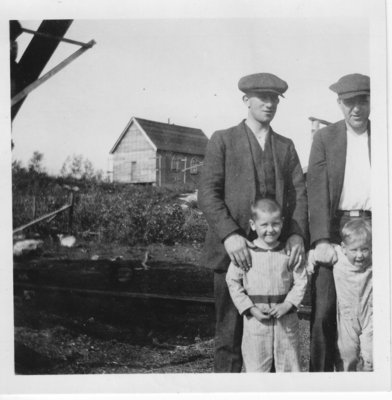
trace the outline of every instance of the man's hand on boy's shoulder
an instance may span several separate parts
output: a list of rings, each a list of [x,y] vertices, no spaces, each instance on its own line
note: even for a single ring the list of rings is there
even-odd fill
[[[303,238],[300,235],[296,234],[292,234],[287,240],[285,247],[286,254],[289,256],[289,268],[293,268],[299,263],[301,263],[304,258],[305,250]]]
[[[249,252],[249,248],[253,248],[256,246],[238,233],[233,233],[227,237],[224,241],[224,246],[233,264],[240,268],[246,272],[251,268],[251,256]]]
[[[291,303],[285,301],[285,302],[272,306],[270,311],[269,314],[271,317],[275,318],[279,318],[283,316],[289,312],[293,306]]]

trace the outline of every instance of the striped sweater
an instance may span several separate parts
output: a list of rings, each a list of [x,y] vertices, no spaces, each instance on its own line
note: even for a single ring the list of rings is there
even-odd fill
[[[231,263],[227,272],[226,279],[233,302],[241,315],[256,304],[261,303],[277,304],[286,301],[298,308],[304,297],[307,284],[307,277],[306,270],[303,264],[293,270],[288,267],[288,258],[282,244],[274,249],[268,250],[259,248],[250,250],[252,262],[252,266],[250,270],[245,272]]]

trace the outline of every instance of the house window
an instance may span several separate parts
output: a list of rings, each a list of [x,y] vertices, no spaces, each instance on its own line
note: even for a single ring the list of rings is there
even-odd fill
[[[180,158],[176,155],[175,154],[172,158],[171,163],[171,170],[174,171],[178,172],[180,169]]]
[[[190,168],[191,166],[190,170],[190,174],[198,174],[198,168],[199,160],[196,158],[192,158],[191,161]]]

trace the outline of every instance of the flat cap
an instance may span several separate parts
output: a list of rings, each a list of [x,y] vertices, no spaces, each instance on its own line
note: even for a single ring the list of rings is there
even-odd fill
[[[254,92],[265,92],[274,93],[284,97],[283,94],[288,88],[288,85],[285,81],[274,75],[269,73],[257,73],[242,77],[238,83],[238,87],[241,91],[245,93]]]
[[[333,91],[338,94],[339,98],[346,99],[354,97],[360,95],[370,95],[370,80],[369,76],[364,75],[356,73],[342,76],[336,83],[332,84],[329,88]]]

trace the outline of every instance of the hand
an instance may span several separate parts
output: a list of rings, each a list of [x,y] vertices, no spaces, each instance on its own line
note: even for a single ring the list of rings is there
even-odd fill
[[[336,252],[334,248],[328,240],[321,240],[317,242],[314,253],[314,260],[318,263],[332,265],[336,263],[337,261],[337,256]]]
[[[271,307],[271,311],[269,313],[270,316],[277,319],[283,316],[289,312],[293,306],[291,303],[287,302],[283,302],[283,303],[278,304]]]
[[[309,275],[313,274],[315,269],[315,265],[318,263],[315,260],[314,254],[314,250],[310,250],[309,252],[307,261],[306,266],[306,270]]]
[[[224,242],[224,246],[233,264],[245,271],[248,271],[251,267],[251,258],[248,247],[253,248],[256,246],[247,240],[242,236],[238,234],[233,234],[226,238]]]
[[[255,317],[260,322],[267,319],[270,319],[271,317],[269,314],[270,310],[269,306],[265,305],[260,305],[258,306],[253,306],[250,310],[251,315]]]
[[[304,246],[303,239],[300,235],[294,234],[288,238],[285,248],[286,253],[289,257],[289,261],[288,266],[293,269],[297,264],[301,264],[303,259],[304,259],[305,250]]]

